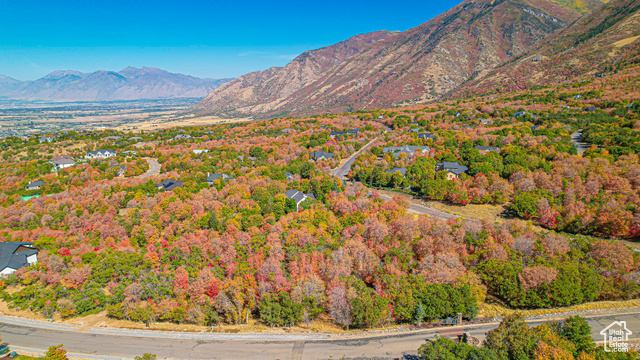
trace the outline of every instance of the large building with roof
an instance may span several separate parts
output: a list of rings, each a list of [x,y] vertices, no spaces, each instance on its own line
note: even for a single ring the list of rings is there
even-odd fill
[[[0,243],[0,276],[5,276],[10,274],[21,268],[28,266],[37,262],[37,255],[39,250],[32,245],[32,243],[22,242],[10,242],[8,243]]]

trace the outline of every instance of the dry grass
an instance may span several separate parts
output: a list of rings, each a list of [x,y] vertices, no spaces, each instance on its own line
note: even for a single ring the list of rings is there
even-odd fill
[[[621,47],[625,46],[631,43],[640,38],[640,36],[634,36],[632,37],[626,38],[624,39],[613,43],[614,46],[618,48]]]
[[[532,315],[539,315],[552,314],[562,312],[582,311],[589,310],[614,309],[640,307],[640,299],[633,299],[635,300],[617,301],[603,301],[586,303],[569,307],[545,309],[525,310],[518,310],[510,309],[500,304],[490,304],[484,303],[479,306],[479,317],[492,317],[503,316],[516,313],[522,314],[523,316]]]
[[[487,219],[493,222],[502,222],[507,219],[500,215],[505,211],[505,205],[475,204],[470,204],[462,206],[433,201],[427,201],[425,205],[454,214],[479,219]]]
[[[242,118],[244,119],[223,119],[212,116],[207,116],[203,117],[187,117],[168,119],[158,118],[154,118],[137,122],[133,122],[114,127],[111,129],[122,131],[125,129],[130,129],[135,128],[134,131],[147,131],[160,130],[178,127],[205,126],[229,123],[236,123],[252,121],[252,119]]]
[[[142,323],[124,320],[111,319],[106,316],[106,312],[102,312],[97,314],[65,320],[64,323],[71,324],[78,326],[82,329],[87,329],[92,327],[154,330],[184,332],[209,332],[232,333],[250,333],[273,334],[302,333],[349,334],[356,334],[363,333],[363,330],[352,330],[346,331],[334,323],[325,315],[311,322],[308,329],[304,323],[289,328],[275,327],[270,327],[258,320],[254,319],[249,319],[249,323],[236,325],[223,324],[211,327],[199,325],[187,324],[178,324],[162,322],[151,323],[149,327]],[[395,328],[399,326],[394,326],[390,328]]]

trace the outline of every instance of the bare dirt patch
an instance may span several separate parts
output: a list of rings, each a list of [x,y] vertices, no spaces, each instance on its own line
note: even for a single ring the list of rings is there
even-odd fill
[[[617,47],[617,48],[625,46],[631,43],[640,38],[640,36],[634,36],[632,37],[626,38],[619,41],[613,43],[613,46]]]

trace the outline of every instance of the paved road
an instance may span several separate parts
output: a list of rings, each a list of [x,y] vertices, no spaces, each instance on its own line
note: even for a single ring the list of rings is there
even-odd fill
[[[376,138],[370,142],[357,152],[352,155],[342,165],[335,169],[331,171],[332,175],[342,179],[350,172],[352,164],[354,163],[357,157],[363,152],[370,148],[372,144],[380,138]]]
[[[447,220],[452,217],[456,218],[460,216],[458,215],[452,214],[438,209],[418,204],[412,201],[408,201],[410,205],[408,211],[412,213],[419,214],[425,214],[430,216]],[[392,197],[384,194],[380,194],[380,198],[389,201],[393,198]]]
[[[140,178],[146,178],[159,174],[161,168],[161,164],[156,161],[158,160],[149,158],[145,158],[145,159],[149,166],[149,170],[140,176]]]
[[[373,143],[374,143],[381,138],[377,137],[366,145],[359,151],[355,153],[345,161],[342,165],[335,169],[331,171],[332,175],[342,179],[348,174],[350,170],[352,165],[360,154],[370,148]],[[385,134],[393,130],[385,125]]]
[[[349,359],[411,359],[418,349],[426,340],[434,337],[436,330],[424,330],[415,332],[359,337],[339,337],[323,338],[322,334],[284,335],[193,333],[175,333],[144,331],[91,329],[84,331],[69,326],[30,321],[6,316],[0,316],[0,328],[3,340],[16,348],[42,352],[50,346],[62,343],[73,357],[82,357],[113,359],[129,359],[147,352],[156,354],[161,359],[246,359],[319,360],[344,358]],[[614,321],[627,321],[627,326],[633,333],[632,338],[636,338],[640,331],[640,312],[636,309],[617,315],[598,315],[586,318],[592,328],[593,339],[601,340],[600,331]],[[487,332],[498,325],[494,323],[490,324],[463,326],[464,330],[482,340]],[[546,320],[530,321],[531,326],[538,325]],[[43,326],[54,326],[50,330]]]
[[[571,137],[571,141],[576,147],[579,155],[582,155],[586,149],[590,146],[589,144],[582,141],[581,138],[582,133],[583,129],[580,129],[572,134]]]

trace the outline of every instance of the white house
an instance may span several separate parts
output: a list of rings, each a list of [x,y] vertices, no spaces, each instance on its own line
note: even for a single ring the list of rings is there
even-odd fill
[[[37,255],[39,250],[30,243],[22,242],[11,242],[7,243],[0,243],[0,277],[8,275],[14,272],[20,268],[28,266],[37,262]]]
[[[73,160],[66,158],[61,158],[57,159],[53,159],[49,161],[54,167],[54,171],[58,171],[58,170],[70,167],[75,165],[75,163]]]
[[[118,154],[114,151],[109,149],[101,149],[99,150],[93,151],[89,151],[85,156],[86,159],[105,159],[107,158],[116,156]]]
[[[204,153],[208,153],[210,151],[207,149],[195,149],[194,148],[193,153],[197,155]]]

